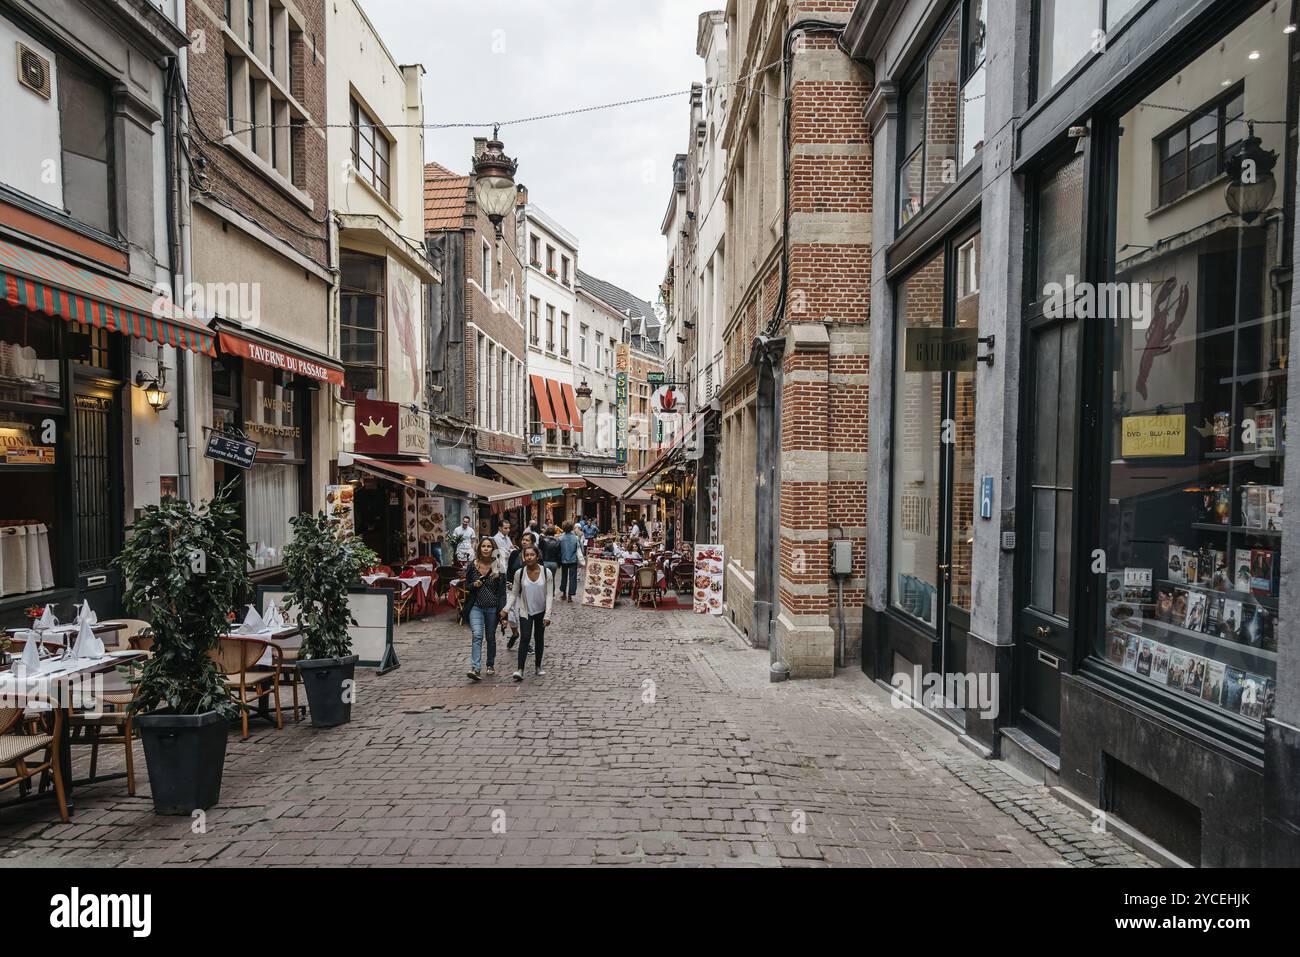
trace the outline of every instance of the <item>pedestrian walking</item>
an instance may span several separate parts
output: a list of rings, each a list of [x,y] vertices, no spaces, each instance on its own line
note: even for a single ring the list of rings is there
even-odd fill
[[[551,585],[553,590],[559,577],[559,573],[561,552],[559,534],[560,530],[552,525],[540,541],[540,551],[542,564],[551,574]]]
[[[579,553],[581,545],[579,538],[574,534],[572,523],[566,522],[562,534],[559,538],[561,575],[560,590],[562,601],[572,602],[577,589],[577,580]]]
[[[482,646],[485,640],[487,644],[486,674],[495,675],[496,633],[501,613],[506,601],[506,578],[498,566],[497,545],[492,538],[483,538],[477,543],[475,558],[467,567],[465,581],[467,592],[465,603],[472,635],[470,668],[466,676],[477,683],[483,676]]]
[[[521,537],[521,547],[512,552],[507,563],[506,577],[507,587],[506,601],[502,608],[509,607],[514,588],[518,570],[523,566],[523,550],[529,547],[537,547],[536,536],[531,532],[525,532]],[[520,635],[518,616],[510,613],[499,625],[503,630],[508,627],[510,634],[507,644],[507,649],[512,649]]]
[[[541,564],[541,550],[532,544],[523,547],[523,565],[514,578],[510,607],[501,614],[508,615],[512,610],[520,621],[521,639],[517,659],[517,670],[511,677],[517,682],[524,681],[524,670],[531,647],[534,656],[535,676],[544,677],[543,660],[545,631],[551,623],[553,596],[553,573]]]

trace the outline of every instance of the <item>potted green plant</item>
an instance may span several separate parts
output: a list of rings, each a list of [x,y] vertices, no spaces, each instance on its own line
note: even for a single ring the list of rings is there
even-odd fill
[[[123,602],[134,614],[151,622],[153,636],[152,655],[140,669],[132,709],[138,714],[135,723],[140,727],[155,810],[161,814],[186,814],[213,806],[219,800],[229,720],[239,712],[211,655],[228,629],[227,613],[249,595],[248,560],[239,514],[227,486],[213,499],[200,505],[172,500],[142,510],[116,563],[127,583]]]
[[[353,684],[358,657],[352,654],[349,626],[356,624],[349,606],[349,588],[357,581],[363,569],[378,562],[378,556],[357,537],[341,533],[339,525],[322,513],[314,515],[304,513],[290,519],[294,535],[282,554],[287,584],[285,609],[296,615],[302,638],[297,666],[305,687],[312,724],[316,727],[333,727],[350,722]]]

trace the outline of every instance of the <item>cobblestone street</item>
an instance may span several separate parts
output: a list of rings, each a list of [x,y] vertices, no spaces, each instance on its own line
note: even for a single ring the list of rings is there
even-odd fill
[[[464,678],[470,636],[447,616],[401,627],[398,648],[403,667],[381,678],[364,673],[351,726],[324,732],[290,721],[282,733],[259,721],[249,742],[230,737],[221,804],[208,813],[202,834],[190,819],[155,817],[145,781],[130,799],[121,780],[78,788],[73,823],[59,824],[53,804],[43,801],[0,813],[0,863],[7,865],[528,865],[589,864],[963,866],[1145,865],[1149,863],[1109,836],[1092,834],[1085,818],[971,753],[921,715],[892,708],[887,695],[854,669],[831,681],[767,683],[767,653],[748,648],[723,622],[680,612],[633,611],[625,605],[612,612],[559,604],[546,649],[546,677],[513,684],[514,653],[500,652],[497,676],[471,687]]]

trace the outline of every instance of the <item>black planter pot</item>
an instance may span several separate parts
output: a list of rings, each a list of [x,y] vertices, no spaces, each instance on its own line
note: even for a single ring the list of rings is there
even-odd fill
[[[206,810],[219,802],[228,733],[228,721],[217,712],[207,712],[199,715],[147,714],[138,716],[134,723],[140,728],[152,794],[156,813],[167,815],[188,815],[197,810]]]
[[[311,722],[314,727],[335,727],[350,722],[351,715],[355,670],[359,657],[354,655],[350,657],[300,661],[296,664],[306,691]],[[344,682],[350,683],[345,696]]]

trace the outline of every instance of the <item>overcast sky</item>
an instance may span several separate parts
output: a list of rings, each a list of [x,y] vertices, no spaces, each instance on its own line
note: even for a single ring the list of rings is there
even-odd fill
[[[703,62],[694,54],[698,14],[724,5],[706,0],[360,0],[376,29],[398,63],[420,62],[425,66],[424,94],[427,123],[503,121],[680,90],[704,79]],[[579,268],[654,302],[666,265],[665,242],[659,231],[670,195],[672,158],[688,148],[689,97],[683,96],[583,115],[502,127],[506,152],[520,161],[518,180],[529,188],[530,199],[579,238]],[[468,174],[474,129],[427,130],[425,156],[461,174]]]

